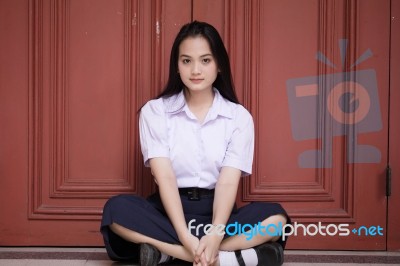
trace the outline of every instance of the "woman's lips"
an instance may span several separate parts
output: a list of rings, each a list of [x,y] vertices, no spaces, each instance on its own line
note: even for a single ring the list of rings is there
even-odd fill
[[[204,80],[202,79],[190,79],[191,82],[197,84],[202,82]]]

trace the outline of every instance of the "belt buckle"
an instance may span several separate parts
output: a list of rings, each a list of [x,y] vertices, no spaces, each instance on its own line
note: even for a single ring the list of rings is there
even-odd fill
[[[198,189],[197,188],[193,188],[189,190],[188,193],[188,199],[192,201],[196,201],[200,200],[200,194]]]

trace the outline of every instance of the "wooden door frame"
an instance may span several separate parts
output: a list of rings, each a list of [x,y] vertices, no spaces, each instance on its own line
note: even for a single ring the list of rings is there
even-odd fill
[[[390,55],[390,93],[389,126],[389,164],[391,168],[391,194],[388,198],[387,234],[387,250],[390,251],[400,250],[400,233],[399,229],[400,219],[400,212],[398,211],[400,208],[400,137],[399,139],[400,131],[400,65],[400,0],[391,0],[391,32]]]

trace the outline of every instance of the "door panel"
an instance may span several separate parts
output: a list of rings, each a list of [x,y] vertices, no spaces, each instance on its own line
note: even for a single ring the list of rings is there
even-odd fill
[[[28,161],[27,151],[28,141],[28,90],[27,86],[28,68],[28,15],[28,1],[18,0],[16,1],[0,1],[0,16],[2,21],[0,29],[1,40],[0,45],[0,165],[0,231],[2,236],[0,238],[0,245],[12,244],[2,239],[18,235],[20,236],[30,232],[23,228],[27,219],[27,198],[20,195],[27,195],[28,188],[27,183]]]
[[[141,106],[160,91],[161,76],[166,72],[161,66],[167,64],[169,55],[163,51],[170,50],[170,40],[183,23],[190,21],[191,4],[187,1],[177,1],[170,7],[163,1],[99,1],[33,0],[19,3],[21,13],[30,14],[21,26],[22,43],[29,47],[29,53],[15,59],[20,65],[29,66],[29,73],[20,77],[30,87],[25,89],[29,94],[18,93],[18,99],[24,103],[12,122],[25,123],[28,143],[24,142],[28,161],[21,160],[17,162],[27,167],[28,177],[19,183],[23,188],[19,191],[13,190],[13,205],[3,206],[1,217],[8,217],[1,221],[2,231],[8,232],[0,238],[1,245],[103,245],[99,229],[102,208],[107,198],[120,193],[148,194],[152,189],[152,178],[144,168],[138,142],[138,111]],[[168,47],[161,40],[161,27],[167,33]],[[9,175],[5,181],[9,186],[13,185],[14,175]],[[1,202],[7,202],[6,194],[1,193]],[[5,100],[13,95],[11,91],[6,93]],[[18,142],[20,136],[14,136],[13,141]],[[4,35],[11,33],[5,28]],[[178,5],[181,12],[175,11]],[[162,25],[165,20],[168,24]]]
[[[194,13],[199,20],[215,17],[222,13],[227,12],[224,26],[220,29],[230,50],[236,85],[241,99],[254,116],[256,128],[256,148],[253,176],[244,181],[242,201],[269,201],[282,203],[296,223],[324,225],[346,223],[350,230],[364,226],[380,226],[386,233],[386,202],[384,173],[387,161],[388,109],[388,69],[389,23],[387,19],[390,13],[389,1],[253,1],[245,5],[240,1],[226,1],[224,7],[213,11],[202,6],[202,12]],[[303,230],[299,228],[299,236],[290,238],[288,248],[337,249],[367,249],[384,250],[386,246],[385,236],[364,236],[351,232],[349,236],[302,236]]]
[[[390,58],[390,123],[389,160],[389,164],[391,168],[391,193],[389,197],[388,208],[388,241],[387,245],[388,250],[400,250],[400,232],[399,228],[400,222],[400,153],[400,138],[398,137],[400,134],[400,55],[400,1],[396,0],[391,2],[391,44],[390,49],[391,53]]]
[[[139,169],[136,154],[130,153],[128,148],[137,132],[130,132],[130,122],[134,123],[136,119],[129,114],[129,110],[137,108],[133,99],[141,98],[130,91],[130,78],[137,79],[129,74],[131,62],[129,51],[132,38],[129,30],[131,9],[130,5],[124,6],[124,1],[115,2],[109,7],[106,1],[94,3],[90,1],[44,1],[41,6],[35,1],[32,6],[37,23],[33,24],[31,30],[34,37],[31,51],[33,64],[30,79],[31,88],[30,137],[31,166],[30,173],[30,182],[32,189],[29,194],[30,211],[29,215],[31,219],[89,219],[100,214],[99,206],[106,195],[121,190],[137,192],[139,183],[131,177],[137,174],[132,169]]]

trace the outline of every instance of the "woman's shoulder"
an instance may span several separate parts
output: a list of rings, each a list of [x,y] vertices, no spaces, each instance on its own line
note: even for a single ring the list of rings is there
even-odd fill
[[[170,96],[162,97],[150,100],[142,107],[142,112],[151,112],[159,114],[172,113],[173,113],[182,109],[185,104],[183,93],[179,93]]]
[[[229,109],[230,112],[232,116],[232,118],[242,120],[247,120],[251,119],[252,121],[252,116],[250,112],[242,105],[241,104],[232,102],[224,98],[222,98],[224,102],[225,108]]]
[[[165,109],[164,102],[162,98],[156,98],[158,99],[154,99],[150,100],[146,103],[144,105],[141,109],[141,115],[160,115],[164,113],[165,113]]]

